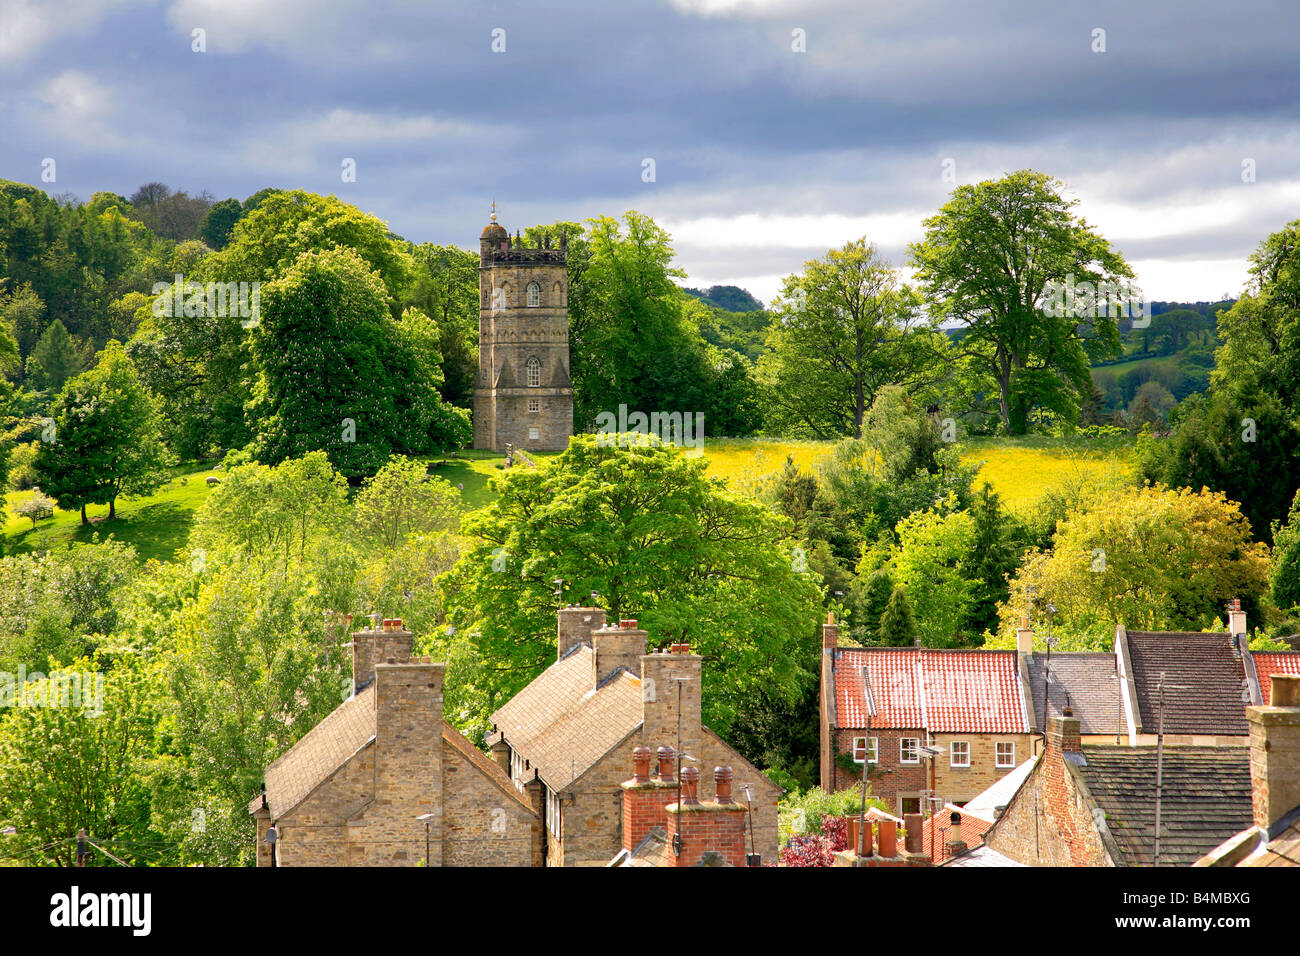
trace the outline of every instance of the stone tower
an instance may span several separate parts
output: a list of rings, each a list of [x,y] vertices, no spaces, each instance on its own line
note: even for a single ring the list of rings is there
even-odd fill
[[[563,238],[559,248],[525,248],[516,235],[515,241],[498,222],[495,211],[480,237],[480,292],[479,371],[473,402],[474,448],[505,451],[507,443],[518,449],[546,451],[565,450],[573,433],[573,398],[569,371],[566,248]]]

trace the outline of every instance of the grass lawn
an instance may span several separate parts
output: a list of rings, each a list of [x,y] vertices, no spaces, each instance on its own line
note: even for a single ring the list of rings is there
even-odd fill
[[[58,550],[75,541],[90,542],[97,533],[101,539],[111,535],[117,540],[132,544],[144,559],[172,560],[175,551],[185,545],[195,512],[209,492],[205,479],[209,476],[222,474],[207,468],[182,466],[174,471],[172,479],[151,496],[138,499],[118,499],[115,520],[107,521],[108,506],[91,505],[86,509],[91,525],[81,526],[79,511],[66,511],[56,508],[53,519],[42,521],[33,530],[31,521],[14,514],[14,507],[32,496],[32,491],[9,492],[4,526],[5,554],[37,550]]]

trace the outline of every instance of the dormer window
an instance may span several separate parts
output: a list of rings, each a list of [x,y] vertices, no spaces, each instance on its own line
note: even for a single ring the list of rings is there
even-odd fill
[[[526,293],[526,301],[528,307],[540,307],[540,287],[536,282],[532,282],[527,286]]]
[[[540,361],[535,357],[530,357],[526,364],[526,376],[527,386],[533,388],[540,387]]]

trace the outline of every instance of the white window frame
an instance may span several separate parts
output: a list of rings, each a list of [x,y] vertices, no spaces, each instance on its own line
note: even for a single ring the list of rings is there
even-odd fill
[[[540,440],[540,429],[537,427],[529,427],[528,432],[528,440]]]
[[[952,741],[949,748],[950,756],[950,766],[957,768],[967,768],[971,766],[971,750],[969,741],[962,740],[960,741]],[[959,760],[959,748],[964,754],[964,758]]]
[[[900,738],[899,744],[900,746],[900,764],[912,765],[920,763],[920,738],[910,737]],[[909,749],[913,755],[910,758],[907,756]]]
[[[549,832],[558,839],[562,839],[562,813],[560,800],[558,795],[547,787],[545,804],[546,812],[546,825]]]
[[[537,282],[532,282],[527,286],[526,293],[526,301],[528,307],[536,308],[540,306],[540,287]]]
[[[536,399],[530,399],[528,402],[528,413],[540,413],[540,400]]]
[[[875,764],[879,763],[878,737],[854,737],[852,743],[852,758],[855,763],[863,764],[863,758],[858,756],[859,752],[863,752],[869,764]]]
[[[510,774],[512,781],[517,789],[521,792],[523,792],[524,760],[519,752],[511,748],[510,755]]]
[[[1015,741],[998,741],[995,745],[995,766],[998,768],[1013,768],[1016,766],[1015,755]],[[1009,748],[1009,759],[1004,762],[1003,755],[1003,748]]]
[[[529,358],[526,363],[526,376],[527,386],[531,388],[540,387],[541,367],[540,361],[535,356]]]

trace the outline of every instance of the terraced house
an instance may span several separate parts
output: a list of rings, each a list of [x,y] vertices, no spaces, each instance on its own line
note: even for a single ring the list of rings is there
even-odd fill
[[[777,853],[777,802],[783,791],[702,722],[703,659],[684,645],[674,645],[668,652],[646,653],[649,634],[630,619],[607,628],[603,608],[567,607],[558,612],[557,660],[492,716],[494,728],[487,738],[491,751],[517,787],[543,815],[545,824],[544,861],[548,866],[607,865],[623,848],[623,788],[637,748],[671,747],[685,765],[698,771],[698,800],[716,804],[715,767],[732,767],[732,786],[737,802],[752,810],[753,841],[758,853],[770,862]]]
[[[352,635],[353,683],[352,695],[265,770],[265,789],[248,807],[256,823],[258,866],[531,866],[540,863],[540,819],[504,773],[443,718],[443,664],[411,656],[413,635],[396,620]]]
[[[830,619],[824,626],[821,697],[821,788],[839,790],[859,782],[865,760],[872,793],[893,804],[900,814],[935,810],[945,802],[960,805],[986,789],[1032,754],[1032,713],[1015,652],[916,648],[839,648],[837,623]]]

